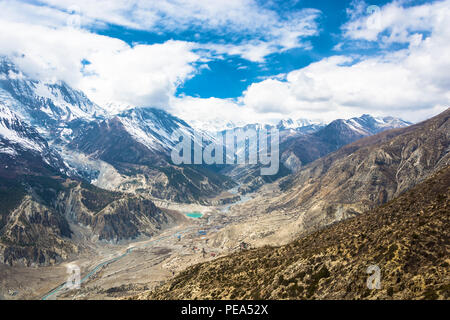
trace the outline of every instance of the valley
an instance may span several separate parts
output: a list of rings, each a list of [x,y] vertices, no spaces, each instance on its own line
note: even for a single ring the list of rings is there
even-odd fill
[[[381,206],[354,217],[299,237],[285,245],[261,247],[234,253],[214,260],[191,266],[166,283],[152,290],[136,290],[126,299],[235,299],[240,300],[303,299],[349,299],[441,299],[446,300],[450,298],[449,281],[450,220],[449,215],[450,168],[447,166],[405,193]],[[374,266],[381,269],[381,286],[375,290],[366,285],[368,269]]]
[[[180,224],[167,229],[156,236],[112,243],[101,241],[86,241],[89,231],[84,228],[71,226],[76,232],[75,238],[90,249],[75,259],[68,259],[64,263],[52,266],[30,268],[5,266],[5,277],[0,277],[1,290],[0,295],[7,299],[114,299],[128,296],[132,292],[152,289],[164,283],[190,266],[222,257],[243,250],[242,243],[246,249],[260,247],[266,245],[277,245],[288,242],[291,238],[284,234],[276,235],[278,231],[283,229],[295,221],[295,217],[281,212],[266,213],[264,209],[272,203],[267,200],[281,193],[275,184],[274,184],[265,186],[256,193],[244,194],[237,202],[215,206],[208,206],[197,204],[183,204],[154,199],[155,204],[162,209],[186,215],[193,212],[202,214],[200,218],[184,218]],[[80,267],[81,275],[81,289],[68,290],[65,286],[68,276],[66,268],[70,263]],[[224,194],[225,199],[231,195],[237,195],[237,186]]]
[[[298,119],[280,120],[278,124],[251,123],[241,127],[226,126],[229,132],[245,131],[255,133],[268,129],[274,130],[279,138],[278,152],[269,147],[279,162],[279,173],[267,176],[260,175],[262,164],[180,163],[173,161],[171,151],[180,142],[174,134],[181,130],[189,140],[189,148],[202,151],[211,145],[224,150],[228,145],[202,126],[200,130],[166,111],[152,107],[131,107],[116,113],[109,113],[64,82],[48,83],[22,75],[17,67],[6,58],[0,58],[0,211],[0,299],[54,299],[239,298],[278,298],[368,297],[367,292],[357,291],[348,294],[329,292],[322,278],[328,278],[328,268],[345,277],[332,267],[343,261],[333,240],[343,238],[355,270],[361,259],[384,258],[386,248],[398,245],[385,229],[395,213],[382,208],[396,208],[409,217],[404,223],[396,219],[398,236],[403,238],[417,224],[412,207],[422,205],[433,227],[433,232],[424,231],[424,247],[439,242],[441,249],[420,251],[427,259],[408,260],[411,255],[410,242],[402,245],[402,266],[415,272],[423,267],[431,274],[428,264],[435,260],[445,267],[448,254],[448,235],[435,226],[446,226],[444,211],[448,213],[448,168],[450,164],[450,109],[416,124],[392,117],[376,117],[366,114],[348,119],[336,119],[328,123]],[[362,234],[373,232],[389,239],[378,252],[354,253],[353,239],[346,236],[345,230],[355,230],[355,223],[361,226]],[[272,267],[281,266],[287,270],[303,268],[297,264],[305,259],[308,267],[301,272],[311,274],[307,281],[283,281],[289,274]],[[79,266],[81,283],[79,290],[66,288],[68,266]],[[326,264],[315,263],[319,256],[301,256],[290,250],[299,243],[310,252],[320,249],[319,257],[326,256]],[[256,151],[245,140],[241,149],[233,145],[232,158]],[[432,278],[440,298],[447,293],[433,274]],[[419,186],[426,187],[422,203],[414,203]],[[314,236],[330,246],[332,253],[315,241]],[[419,297],[403,288],[402,296]],[[178,281],[184,282],[191,293],[177,286]],[[235,275],[229,266],[235,264],[241,268]],[[247,288],[239,289],[235,279],[247,284]],[[369,245],[358,237],[359,249]],[[280,281],[273,283],[266,280],[276,275]],[[217,292],[224,283],[229,287],[222,292]],[[213,277],[197,274],[201,269]],[[257,283],[261,271],[264,283]],[[375,297],[389,298],[387,292]],[[263,263],[252,270],[252,263]],[[370,223],[383,219],[376,227]],[[437,274],[447,276],[440,268]],[[239,279],[246,273],[250,279]],[[262,284],[261,291],[252,290]],[[343,268],[350,274],[356,271]]]
[[[229,225],[238,224],[248,218],[239,207],[249,200],[254,195],[246,195],[244,199],[232,204],[217,206],[187,205],[154,201],[163,209],[183,213],[187,216],[189,212],[201,212],[201,217],[193,218],[185,218],[181,224],[166,230],[157,236],[147,239],[139,239],[111,244],[104,242],[93,241],[89,245],[89,252],[73,260],[68,260],[59,265],[35,268],[15,268],[7,267],[2,271],[5,276],[0,277],[1,297],[12,299],[41,299],[45,300],[60,299],[113,299],[129,294],[130,290],[143,289],[150,289],[162,283],[191,265],[201,262],[208,261],[239,250],[239,240],[232,238],[218,243],[216,235]],[[65,265],[74,264],[80,267],[81,273],[81,289],[71,290],[64,287],[68,276]],[[77,237],[81,239],[86,231],[79,228]],[[230,190],[231,195],[236,192],[236,187]]]

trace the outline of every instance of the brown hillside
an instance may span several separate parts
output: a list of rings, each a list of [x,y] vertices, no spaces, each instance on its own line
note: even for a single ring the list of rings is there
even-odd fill
[[[238,253],[218,259],[212,262],[199,264],[189,268],[155,291],[139,293],[131,298],[138,299],[448,299],[450,295],[450,258],[449,254],[450,242],[450,189],[450,167],[447,166],[429,179],[382,206],[353,218],[340,222],[302,238],[288,245],[279,247],[266,247]],[[375,264],[381,268],[381,289],[368,289],[366,285],[368,267]]]

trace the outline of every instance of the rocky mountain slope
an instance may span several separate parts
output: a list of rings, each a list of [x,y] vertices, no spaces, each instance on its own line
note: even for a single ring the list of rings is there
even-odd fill
[[[221,172],[232,177],[241,183],[241,192],[245,193],[254,191],[265,183],[272,182],[279,178],[296,172],[308,164],[337,150],[343,146],[362,138],[370,136],[386,130],[406,127],[412,124],[394,117],[374,117],[366,114],[359,117],[352,118],[347,120],[341,119],[335,120],[327,125],[320,123],[313,123],[305,120],[299,121],[287,120],[279,123],[276,128],[280,130],[280,172],[275,176],[259,176],[259,166],[239,166],[226,168]]]
[[[215,196],[227,189],[232,188],[235,184],[231,179],[201,165],[174,165],[171,160],[170,155],[171,148],[179,141],[173,141],[172,134],[175,130],[183,131],[189,136],[193,136],[193,130],[188,124],[164,111],[152,108],[134,108],[126,111],[112,118],[101,121],[93,121],[84,126],[68,145],[69,148],[83,153],[94,159],[98,159],[113,165],[123,177],[123,182],[114,189],[117,191],[132,192],[179,202],[198,202],[207,203],[207,199]]]
[[[136,238],[141,235],[152,236],[183,219],[177,215],[170,214],[156,207],[152,201],[141,196],[110,192],[79,181],[57,176],[22,175],[12,179],[0,177],[0,196],[2,204],[0,208],[0,261],[7,264],[42,265],[57,263],[78,252],[83,245],[73,238],[71,224],[87,227],[85,231],[92,239],[111,241],[116,241]]]
[[[190,267],[162,286],[153,291],[136,294],[129,299],[449,299],[450,295],[449,253],[450,247],[450,166],[444,168],[422,183],[375,209],[348,220],[340,222],[301,238],[287,245],[279,247],[267,247],[245,251]],[[380,289],[369,289],[367,283],[369,266],[376,266],[380,268]]]
[[[41,135],[7,107],[0,104],[0,262],[9,264],[42,265],[59,262],[79,250],[77,243],[72,240],[71,223],[89,227],[90,235],[100,240],[116,240],[135,238],[141,235],[151,236],[177,221],[178,217],[162,211],[154,205],[152,201],[141,196],[103,190],[72,176],[71,171],[60,156],[52,149]]]
[[[350,217],[386,202],[425,179],[436,171],[450,163],[450,108],[439,115],[421,123],[405,128],[386,131],[370,137],[365,138],[346,146],[327,156],[319,159],[306,166],[295,175],[291,176],[280,182],[283,193],[274,201],[267,211],[280,210],[298,215],[298,222],[291,227],[298,232],[322,226]]]
[[[118,191],[138,192],[155,197],[182,202],[205,202],[207,197],[214,196],[235,185],[230,179],[206,167],[186,167],[172,165],[170,159],[170,152],[175,142],[172,137],[173,130],[179,130],[192,136],[193,130],[188,124],[164,111],[153,108],[133,108],[114,115],[108,114],[105,110],[88,99],[81,91],[75,90],[63,82],[50,83],[32,78],[25,74],[6,57],[0,57],[0,104],[19,116],[24,123],[34,127],[53,149],[54,153],[58,153],[72,169],[73,173],[90,181],[99,181],[98,176],[103,173],[97,169],[104,166],[101,160],[120,172],[113,179],[122,181],[123,185],[110,184],[97,186]],[[81,163],[76,158],[84,158]],[[80,153],[73,157],[73,152]]]
[[[0,262],[12,262],[11,256],[16,260],[35,261],[42,264],[47,260],[54,260],[58,256],[64,256],[66,251],[72,252],[76,250],[75,246],[62,239],[70,237],[71,233],[67,220],[61,215],[54,212],[41,203],[33,200],[33,195],[39,197],[31,186],[37,175],[49,177],[61,175],[69,172],[62,159],[54,151],[50,149],[47,143],[34,128],[25,123],[22,119],[8,108],[0,104],[0,241]],[[24,177],[28,177],[26,185],[22,182]],[[47,250],[50,244],[54,249]],[[54,192],[50,187],[47,192]],[[44,198],[49,194],[43,193]]]

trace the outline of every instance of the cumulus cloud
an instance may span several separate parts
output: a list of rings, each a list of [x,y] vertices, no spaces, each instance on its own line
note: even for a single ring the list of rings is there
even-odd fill
[[[446,22],[450,20],[450,0],[420,6],[404,8],[398,2],[386,6],[376,13],[382,17],[381,28],[374,32],[366,22],[368,17],[361,17],[344,26],[346,36],[353,39],[382,39],[379,43],[392,41],[406,42],[407,47],[400,50],[388,50],[381,54],[369,56],[333,56],[311,64],[304,68],[288,73],[284,79],[270,79],[250,85],[241,99],[245,105],[257,112],[276,112],[287,115],[306,115],[332,119],[337,117],[352,116],[364,113],[370,113],[382,115],[396,115],[412,121],[421,120],[447,108],[450,103],[450,59],[450,31]]]
[[[193,46],[191,43],[170,40],[162,44],[146,45],[137,45],[133,47],[127,47],[113,52],[100,50],[92,53],[88,58],[90,63],[82,70],[85,74],[79,86],[97,101],[107,102],[112,101],[137,105],[149,105],[167,108],[170,99],[174,94],[179,85],[195,74],[196,68],[191,64],[198,60],[199,56],[191,51]],[[101,84],[101,88],[97,88],[98,84]]]
[[[5,0],[0,3],[0,28],[4,31],[0,35],[0,54],[10,56],[28,75],[49,81],[64,80],[73,86],[86,92],[91,99],[100,104],[112,102],[116,105],[149,105],[167,108],[179,85],[196,74],[201,69],[208,68],[207,63],[212,59],[220,59],[223,54],[238,55],[248,60],[261,62],[271,53],[297,47],[307,48],[309,44],[301,39],[317,33],[316,19],[321,12],[311,9],[293,10],[282,16],[274,10],[262,6],[253,0],[219,0],[215,1],[185,0],[138,1],[134,0],[101,1],[80,0],[75,3],[71,0],[45,0],[29,2],[16,0]],[[182,32],[186,30],[211,33],[231,37],[222,43],[201,42],[201,34],[196,38],[197,42],[177,41],[167,41],[161,44],[128,44],[118,39],[97,34],[96,30],[108,27],[108,23],[124,27],[155,32]]]
[[[181,32],[185,31],[212,32],[222,37],[228,37],[230,44],[202,43],[198,46],[213,51],[217,54],[225,54],[239,55],[248,60],[262,62],[266,56],[272,53],[299,47],[309,49],[309,42],[303,39],[318,34],[318,28],[317,19],[320,15],[320,11],[315,9],[305,9],[297,10],[290,7],[283,16],[275,10],[262,6],[255,0],[216,0],[212,1],[196,0],[164,0],[154,1],[120,0],[111,1],[107,0],[92,1],[88,0],[78,0],[75,7],[73,0],[41,0],[40,3],[51,7],[53,11],[66,12],[75,9],[85,25],[92,27],[101,27],[107,24],[115,24],[130,28],[155,32]],[[197,33],[199,41],[201,36]]]
[[[2,19],[0,23],[0,29],[10,31],[0,33],[0,55],[10,56],[29,77],[50,81],[63,80],[76,88],[83,90],[91,99],[100,104],[112,102],[136,105],[149,105],[166,108],[169,102],[170,97],[174,95],[177,87],[195,74],[196,69],[193,65],[200,57],[192,51],[193,43],[181,41],[167,41],[161,44],[131,46],[121,40],[96,34],[85,30],[63,26],[55,27],[9,21]]]
[[[313,63],[306,67],[250,84],[241,97],[233,99],[205,99],[174,95],[177,87],[207,66],[207,62],[223,54],[239,55],[248,60],[260,62],[269,54],[295,47],[309,48],[306,38],[319,32],[315,21],[320,14],[317,10],[299,10],[281,15],[267,6],[262,6],[251,0],[202,1],[198,0],[124,1],[79,1],[75,9],[69,0],[41,0],[38,5],[10,0],[0,2],[0,28],[6,32],[0,33],[0,54],[12,57],[26,73],[40,78],[65,80],[71,85],[84,91],[98,103],[114,102],[118,105],[150,105],[164,108],[189,121],[271,122],[287,117],[332,119],[370,113],[377,115],[396,115],[412,121],[421,120],[448,107],[450,100],[450,60],[450,30],[446,24],[450,19],[450,0],[415,6],[404,7],[401,2],[393,2],[368,15],[366,3],[355,0],[348,12],[349,20],[342,28],[343,42],[369,43],[382,49],[378,54],[340,55],[329,57]],[[191,30],[199,33],[213,30],[219,35],[234,35],[234,39],[217,43],[201,42],[201,35],[193,42],[171,40],[160,44],[128,44],[118,39],[97,34],[94,30],[116,23],[125,27],[158,32]],[[78,17],[81,26],[88,26],[89,30],[73,28],[73,19]],[[401,44],[401,49],[395,48],[391,44]]]
[[[367,6],[364,1],[353,2],[353,10],[349,10],[350,21],[342,27],[347,38],[371,41],[376,41],[380,44],[405,43],[409,43],[417,32],[428,32],[433,31],[446,16],[448,9],[448,1],[440,1],[406,8],[401,5],[403,1],[395,1],[380,8],[374,6],[372,11],[371,6]]]

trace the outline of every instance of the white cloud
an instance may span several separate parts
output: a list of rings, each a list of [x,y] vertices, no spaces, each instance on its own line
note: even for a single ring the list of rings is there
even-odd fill
[[[200,57],[192,51],[193,43],[178,41],[168,41],[162,44],[130,46],[121,40],[99,35],[83,30],[65,27],[55,28],[0,20],[0,28],[6,32],[0,33],[0,54],[10,56],[25,73],[34,78],[44,79],[48,81],[63,80],[75,87],[82,90],[97,103],[115,102],[138,105],[150,105],[166,108],[170,98],[174,94],[178,85],[195,74],[196,70],[193,65]],[[86,60],[91,63],[82,67],[82,60]]]
[[[450,30],[447,23],[450,19],[450,0],[416,7],[404,8],[398,3],[393,3],[382,8],[379,13],[382,18],[382,28],[375,33],[369,28],[364,28],[367,17],[362,17],[346,26],[346,36],[357,39],[381,39],[385,42],[407,42],[408,47],[402,50],[390,51],[374,56],[336,56],[324,59],[301,69],[290,72],[285,79],[270,79],[250,85],[241,100],[256,112],[275,112],[289,116],[318,117],[330,120],[337,117],[346,117],[366,113],[382,115],[394,115],[413,121],[417,121],[448,108],[450,103],[450,47]],[[425,31],[429,36],[425,36],[417,31]]]
[[[199,56],[193,53],[191,43],[176,41],[168,41],[162,44],[146,45],[137,45],[132,48],[128,47],[114,52],[106,51],[99,51],[92,53],[88,59],[91,63],[84,68],[88,75],[83,77],[80,87],[97,101],[113,101],[138,105],[149,105],[167,108],[170,99],[175,93],[177,87],[187,79],[194,75],[196,71],[192,63],[198,60]],[[101,88],[97,88],[98,84],[101,84]]]
[[[225,128],[228,123],[240,126],[250,123],[276,123],[283,117],[277,112],[266,112],[262,113],[255,110],[240,101],[236,99],[200,98],[187,96],[179,97],[173,98],[170,104],[171,108],[169,111],[196,127],[211,130],[221,130]]]
[[[102,105],[112,102],[116,105],[149,105],[167,108],[179,85],[204,68],[211,59],[220,59],[222,54],[240,55],[248,60],[262,62],[268,54],[301,46],[307,49],[308,43],[301,42],[303,38],[317,33],[316,19],[320,11],[310,9],[291,12],[282,17],[273,10],[261,7],[255,0],[220,0],[214,1],[184,0],[138,1],[133,0],[101,1],[80,0],[75,3],[71,0],[44,0],[31,3],[15,0],[5,0],[0,3],[0,54],[10,56],[28,75],[49,81],[64,80],[74,87],[85,91],[90,98]],[[118,39],[97,34],[93,31],[110,23],[132,28],[157,32],[195,30],[230,36],[232,44],[207,43],[178,41],[167,41],[161,44],[131,46]],[[84,66],[81,61],[89,61]],[[201,40],[200,34],[195,39]]]
[[[333,56],[314,63],[307,67],[251,84],[240,98],[232,99],[174,97],[177,87],[207,65],[208,60],[220,58],[219,54],[236,54],[252,61],[262,61],[270,53],[308,45],[303,38],[317,33],[316,18],[319,13],[315,11],[301,11],[291,16],[281,17],[273,11],[259,6],[252,0],[202,1],[184,1],[178,0],[153,2],[119,1],[80,1],[81,25],[96,26],[113,23],[133,28],[164,31],[190,29],[196,31],[213,30],[226,34],[239,33],[242,38],[230,43],[198,43],[172,40],[161,44],[131,46],[121,40],[65,26],[72,17],[68,9],[73,2],[62,0],[45,0],[51,6],[35,6],[10,0],[0,2],[0,54],[12,56],[24,71],[32,76],[64,80],[73,86],[83,90],[98,103],[111,102],[122,104],[160,106],[189,121],[252,122],[272,122],[280,118],[319,118],[328,120],[368,113],[379,115],[393,115],[414,121],[423,119],[448,107],[450,100],[450,30],[447,24],[450,19],[450,0],[413,7],[404,8],[397,2],[382,7],[379,13],[380,20],[376,30],[367,20],[363,7],[358,1],[349,13],[351,21],[342,28],[348,40],[373,42],[385,48],[393,43],[403,43],[406,47],[397,51],[387,51],[374,56]],[[82,60],[91,62],[83,67]]]
[[[239,104],[233,99],[205,98],[206,99],[187,96],[174,98],[170,102],[171,107],[170,111],[174,114],[191,124],[195,126],[216,126],[215,129],[221,129],[227,122],[246,123],[251,119],[251,110]]]
[[[286,19],[282,19],[276,11],[263,7],[254,0],[216,0],[212,1],[196,0],[169,0],[149,1],[127,0],[99,0],[95,1],[87,0],[79,0],[75,2],[71,0],[41,0],[40,2],[55,8],[66,11],[75,4],[80,8],[80,14],[92,21],[97,21],[103,23],[110,23],[143,30],[191,30],[196,29],[205,30],[214,30],[221,29],[230,32],[258,33],[264,31],[272,31],[271,28],[279,28],[284,27],[296,32],[298,28],[303,29],[311,23],[310,19],[317,15],[318,10],[293,10]]]
[[[356,6],[357,10],[353,11],[350,15],[352,19],[342,27],[347,38],[371,41],[377,41],[382,44],[401,43],[409,43],[413,35],[418,32],[431,31],[436,28],[439,21],[445,18],[448,7],[448,1],[440,1],[406,8],[401,5],[401,1],[395,1],[380,8],[371,13],[368,6],[363,2],[357,2]]]
[[[149,1],[127,0],[101,0],[97,1],[85,0],[80,0],[76,2],[76,14],[80,16],[81,22],[86,27],[101,27],[107,24],[115,24],[130,28],[156,32],[202,31],[215,33],[219,38],[223,36],[229,37],[229,44],[205,43],[199,46],[212,50],[217,54],[225,53],[239,55],[249,60],[261,62],[269,54],[298,47],[309,48],[309,42],[302,39],[318,34],[318,26],[316,20],[320,15],[320,11],[314,9],[292,10],[282,16],[274,10],[262,7],[256,0],[216,0],[212,1],[198,0],[167,0]],[[73,9],[74,0],[41,0],[40,2],[50,7],[38,7],[43,10],[51,11],[52,16],[60,15]],[[201,34],[197,32],[195,40],[201,40]],[[23,6],[17,1],[8,1]]]

